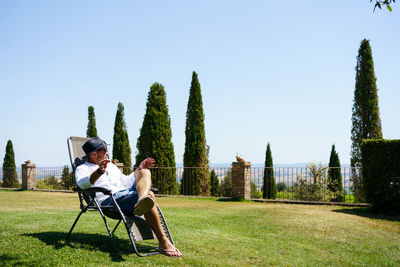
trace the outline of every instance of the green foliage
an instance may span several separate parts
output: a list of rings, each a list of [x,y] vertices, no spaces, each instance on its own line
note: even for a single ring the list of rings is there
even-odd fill
[[[270,146],[268,142],[266,153],[265,164],[264,174],[263,185],[263,198],[268,199],[275,199],[277,194],[277,191],[275,182],[275,178],[273,172],[273,165],[272,154]]]
[[[205,134],[203,106],[200,84],[198,80],[197,72],[193,72],[187,109],[186,118],[185,140],[184,167],[203,167],[198,169],[195,169],[190,172],[184,172],[181,187],[181,194],[190,195],[209,195],[210,187],[210,172],[204,172],[202,168],[208,168],[207,148]]]
[[[74,173],[69,171],[69,167],[65,165],[63,168],[63,170],[61,178],[61,185],[63,189],[69,190],[73,188],[75,184],[75,182]]]
[[[384,140],[364,140],[362,144],[362,160],[363,170],[362,168],[363,179],[367,202],[370,203],[375,211],[400,214],[400,140]]]
[[[375,0],[374,10],[374,12],[377,7],[380,9],[383,7],[381,6],[386,6],[386,7],[390,12],[392,11],[392,7],[391,6],[392,2],[395,3],[395,0]],[[374,0],[370,0],[371,3]]]
[[[131,168],[132,164],[131,157],[131,149],[128,136],[127,127],[124,118],[124,107],[122,103],[118,103],[117,111],[115,119],[114,129],[113,144],[113,159],[117,159],[120,163],[121,161],[127,169]],[[129,173],[124,173],[127,174]]]
[[[376,78],[374,72],[374,66],[370,44],[368,40],[364,39],[361,43],[358,53],[356,71],[356,81],[352,112],[352,121],[351,138],[352,142],[351,153],[351,167],[361,167],[361,144],[363,139],[378,139],[382,138],[381,120],[379,114],[378,97],[377,93]],[[361,176],[358,169],[353,169],[351,177],[352,183],[352,191],[357,201],[364,202],[365,200],[365,196]]]
[[[224,177],[221,184],[221,195],[225,197],[232,197],[232,169],[230,168]]]
[[[309,174],[303,175],[298,175],[296,183],[292,187],[294,199],[298,200],[313,201],[322,201],[327,202],[338,197],[339,193],[337,192],[333,192],[329,190],[326,181],[326,169],[328,168],[322,166],[322,164],[317,164],[311,163],[306,167]]]
[[[143,160],[149,157],[154,158],[158,167],[170,167],[168,168],[159,168],[156,172],[152,172],[152,178],[153,186],[159,189],[159,193],[170,194],[177,194],[178,190],[175,171],[171,171],[171,169],[175,170],[175,162],[174,147],[171,139],[172,139],[171,123],[166,98],[166,93],[162,84],[154,83],[151,87],[147,98],[146,111],[137,144],[138,154],[137,152],[135,166],[137,167]]]
[[[38,179],[36,185],[36,187],[39,189],[47,189],[60,190],[64,189],[62,185],[56,178],[54,175],[49,175],[42,179]]]
[[[98,137],[97,133],[95,117],[94,108],[93,106],[89,106],[88,109],[88,119],[87,132],[86,134],[88,138]]]
[[[328,175],[328,188],[330,191],[339,193],[337,198],[331,199],[330,201],[342,202],[344,200],[343,191],[342,179],[341,168],[340,162],[338,154],[335,149],[335,145],[332,145],[332,147],[330,157]]]
[[[3,180],[2,187],[14,188],[18,188],[19,187],[19,183],[16,169],[15,158],[12,141],[8,140],[6,147],[6,149],[3,164]]]
[[[219,180],[217,175],[215,171],[213,169],[210,174],[211,191],[211,195],[214,196],[220,196],[220,189]]]
[[[282,182],[278,182],[276,188],[277,186],[277,191],[279,192],[283,192],[287,190],[288,188],[286,184],[287,183]]]
[[[257,185],[255,183],[251,181],[251,188],[250,186],[251,191],[250,189],[251,198],[260,198],[260,193],[261,193],[257,187]]]

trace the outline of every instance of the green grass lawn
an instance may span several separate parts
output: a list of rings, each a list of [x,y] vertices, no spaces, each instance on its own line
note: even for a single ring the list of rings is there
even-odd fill
[[[79,211],[77,194],[0,190],[0,266],[31,265],[49,266],[60,265],[76,266],[143,265],[156,265],[169,266],[180,265],[207,266],[211,265],[222,266],[349,266],[357,265],[366,266],[400,266],[400,222],[398,217],[386,217],[374,216],[364,209],[329,206],[304,205],[223,201],[214,199],[159,197],[158,201],[167,220],[177,246],[184,255],[180,260],[161,255],[139,258],[133,253],[117,253],[112,248],[102,220],[98,213],[90,212],[83,214],[74,231],[69,243],[65,243],[65,237]],[[121,227],[116,231],[122,249],[129,250],[129,244],[125,229]]]

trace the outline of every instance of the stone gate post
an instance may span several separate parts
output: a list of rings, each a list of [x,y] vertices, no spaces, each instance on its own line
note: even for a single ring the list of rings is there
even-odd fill
[[[22,189],[26,190],[27,189],[35,189],[36,187],[36,165],[34,164],[28,164],[26,163],[21,165],[22,173]]]
[[[232,196],[233,198],[237,198],[250,199],[251,197],[250,191],[251,189],[250,184],[251,186],[251,162],[232,162]]]

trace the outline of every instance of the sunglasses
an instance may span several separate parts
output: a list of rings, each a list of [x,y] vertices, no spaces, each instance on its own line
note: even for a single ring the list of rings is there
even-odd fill
[[[102,151],[107,152],[108,151],[107,148],[103,148],[96,151]]]

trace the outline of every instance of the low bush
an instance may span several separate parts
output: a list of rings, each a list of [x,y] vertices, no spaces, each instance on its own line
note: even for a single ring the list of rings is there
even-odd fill
[[[61,190],[65,189],[62,185],[53,174],[42,179],[40,179],[36,181],[36,188],[39,189],[46,189]]]
[[[337,198],[339,193],[330,191],[327,185],[326,173],[327,167],[323,167],[322,164],[315,164],[311,163],[307,167],[309,171],[309,175],[298,175],[296,183],[294,183],[292,187],[293,195],[294,199],[298,200],[313,201],[323,201],[327,202]]]

